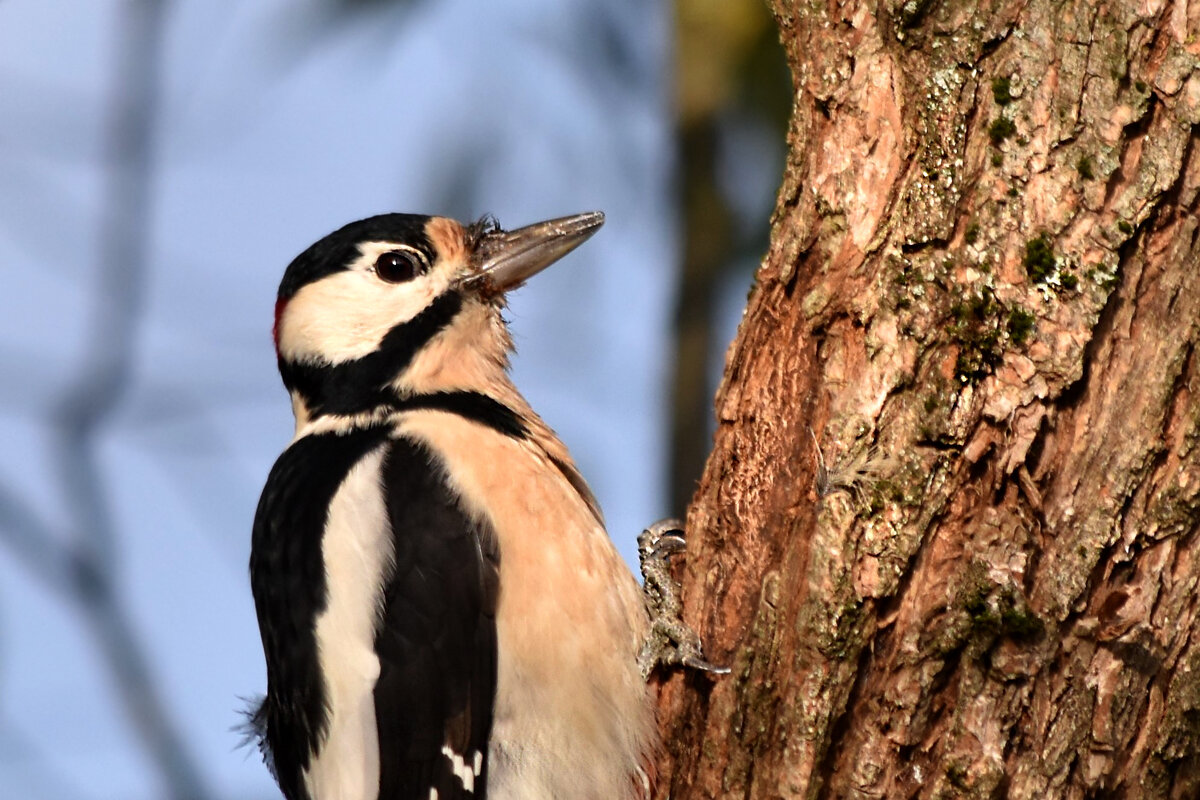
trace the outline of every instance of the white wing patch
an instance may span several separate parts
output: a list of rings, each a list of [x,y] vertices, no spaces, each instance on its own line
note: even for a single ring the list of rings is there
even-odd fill
[[[474,794],[475,779],[479,776],[482,766],[482,753],[478,751],[474,753],[469,765],[467,759],[455,752],[448,746],[443,746],[442,751],[443,755],[450,761],[453,773],[461,781],[465,791]]]
[[[343,800],[375,800],[378,794],[380,770],[378,740],[373,691],[381,668],[374,647],[383,575],[393,556],[390,527],[379,477],[386,447],[380,447],[360,460],[348,473],[331,502],[322,542],[322,554],[326,576],[327,604],[315,624],[319,660],[326,685],[329,727],[319,751],[304,774],[310,795],[316,798],[339,798]]]

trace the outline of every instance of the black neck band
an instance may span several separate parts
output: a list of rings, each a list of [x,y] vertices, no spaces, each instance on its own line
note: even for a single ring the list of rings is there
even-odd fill
[[[333,365],[279,360],[279,369],[287,390],[299,393],[312,419],[331,414],[352,415],[395,403],[396,396],[390,385],[411,363],[418,352],[451,323],[462,307],[463,298],[457,291],[450,291],[441,295],[413,319],[392,328],[384,337],[377,350],[363,357]]]
[[[424,409],[445,411],[486,426],[513,438],[524,439],[528,437],[529,430],[519,415],[506,405],[482,393],[471,391],[452,391],[409,396],[389,403],[390,407],[398,411]]]

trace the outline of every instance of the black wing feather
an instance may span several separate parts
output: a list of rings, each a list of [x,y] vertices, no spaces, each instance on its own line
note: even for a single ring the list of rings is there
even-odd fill
[[[495,613],[498,594],[498,554],[493,533],[486,524],[470,519],[445,481],[443,467],[425,446],[406,439],[395,440],[384,462],[385,493],[395,546],[395,568],[385,591],[383,619],[374,644],[382,667],[375,691],[381,770],[379,800],[427,800],[433,787],[440,800],[486,797],[487,744],[492,722],[497,664]],[[479,776],[465,783],[442,748],[449,748],[471,769],[477,754],[482,766]]]
[[[261,736],[260,747],[287,800],[309,800],[301,775],[320,745],[327,722],[326,697],[318,660],[314,621],[328,603],[321,542],[331,499],[353,465],[388,438],[386,428],[364,428],[342,435],[332,433],[303,437],[292,444],[276,461],[261,496],[253,526],[250,579],[266,659],[268,690],[262,705],[253,712],[252,726]]]

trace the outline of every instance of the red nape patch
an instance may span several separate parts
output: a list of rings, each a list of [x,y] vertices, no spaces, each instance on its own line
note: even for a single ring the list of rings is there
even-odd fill
[[[275,305],[274,320],[272,331],[272,335],[277,355],[279,354],[280,336],[280,322],[287,305],[288,299],[282,298],[278,298]]]

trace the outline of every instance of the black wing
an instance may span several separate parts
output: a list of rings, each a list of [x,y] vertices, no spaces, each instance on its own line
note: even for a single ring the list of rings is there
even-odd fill
[[[385,593],[382,623],[374,644],[382,669],[374,692],[381,764],[379,800],[427,800],[435,788],[439,800],[486,797],[487,747],[492,721],[497,665],[495,613],[498,594],[498,552],[492,530],[467,516],[443,477],[443,466],[425,446],[405,439],[395,440],[384,462],[385,495],[395,543],[395,567]]]
[[[269,691],[261,707],[253,713],[251,724],[259,735],[262,752],[287,800],[308,800],[302,774],[320,743],[327,721],[324,685],[320,674],[314,625],[328,599],[321,544],[330,501],[352,466],[387,438],[386,428],[368,428],[341,435],[331,433],[304,437],[293,443],[275,463],[263,491],[253,526],[250,578],[266,660]]]

